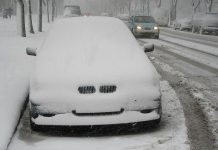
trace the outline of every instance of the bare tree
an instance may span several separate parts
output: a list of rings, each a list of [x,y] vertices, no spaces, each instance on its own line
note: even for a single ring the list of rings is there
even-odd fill
[[[20,36],[25,37],[26,37],[25,22],[25,18],[24,5],[23,0],[17,0],[17,31]]]
[[[28,28],[30,33],[34,33],[33,25],[32,20],[32,13],[31,4],[31,0],[26,0],[27,8],[27,14],[28,24]]]
[[[214,0],[204,0],[207,10],[207,12],[211,12],[212,11],[212,7]]]
[[[177,10],[177,0],[169,0],[170,2],[170,6],[169,19],[169,23],[171,26],[171,22],[175,20],[176,20]]]
[[[38,0],[38,31],[41,32],[42,32],[42,0]]]
[[[147,8],[147,14],[149,17],[150,13],[150,0],[147,0],[146,4]]]
[[[159,9],[161,7],[162,1],[163,0],[155,0],[156,5]]]
[[[55,0],[52,0],[52,20],[53,22],[55,17],[56,5]]]
[[[128,2],[128,6],[129,16],[131,16],[131,2],[133,1],[129,0]]]
[[[192,18],[196,12],[198,7],[200,6],[201,2],[201,0],[192,0]]]
[[[49,13],[50,15],[49,10],[49,0],[46,0],[46,5],[47,17],[47,21],[50,22],[50,18]]]

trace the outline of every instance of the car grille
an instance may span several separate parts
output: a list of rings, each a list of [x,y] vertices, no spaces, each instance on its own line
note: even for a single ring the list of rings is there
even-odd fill
[[[145,27],[144,30],[151,30],[151,28]]]
[[[78,89],[79,93],[82,94],[91,94],[96,92],[96,90],[94,86],[80,86]]]
[[[117,87],[114,85],[103,85],[102,87],[101,85],[99,91],[102,93],[112,93],[116,91]]]

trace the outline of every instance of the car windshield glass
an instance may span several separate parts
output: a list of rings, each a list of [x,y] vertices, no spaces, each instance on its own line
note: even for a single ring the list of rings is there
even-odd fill
[[[152,17],[144,16],[138,16],[140,17],[135,17],[135,22],[138,23],[155,23],[154,19]]]

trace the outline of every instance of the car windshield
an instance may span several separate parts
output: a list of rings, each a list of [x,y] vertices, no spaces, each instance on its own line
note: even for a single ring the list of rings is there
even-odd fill
[[[152,17],[148,16],[139,16],[135,17],[135,22],[138,23],[155,23],[155,21]]]

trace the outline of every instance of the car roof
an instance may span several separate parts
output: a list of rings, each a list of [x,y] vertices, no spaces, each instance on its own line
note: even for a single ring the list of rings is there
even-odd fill
[[[45,55],[55,55],[53,56],[62,54],[67,56],[72,55],[72,57],[76,56],[78,57],[74,59],[88,55],[90,55],[86,57],[99,57],[107,59],[111,57],[121,59],[121,57],[129,59],[134,53],[138,51],[142,51],[141,48],[132,34],[123,22],[116,18],[110,17],[92,17],[94,16],[88,17],[86,16],[84,17],[65,18],[57,21],[52,25],[47,37],[44,43],[41,48],[39,53],[48,53]]]

